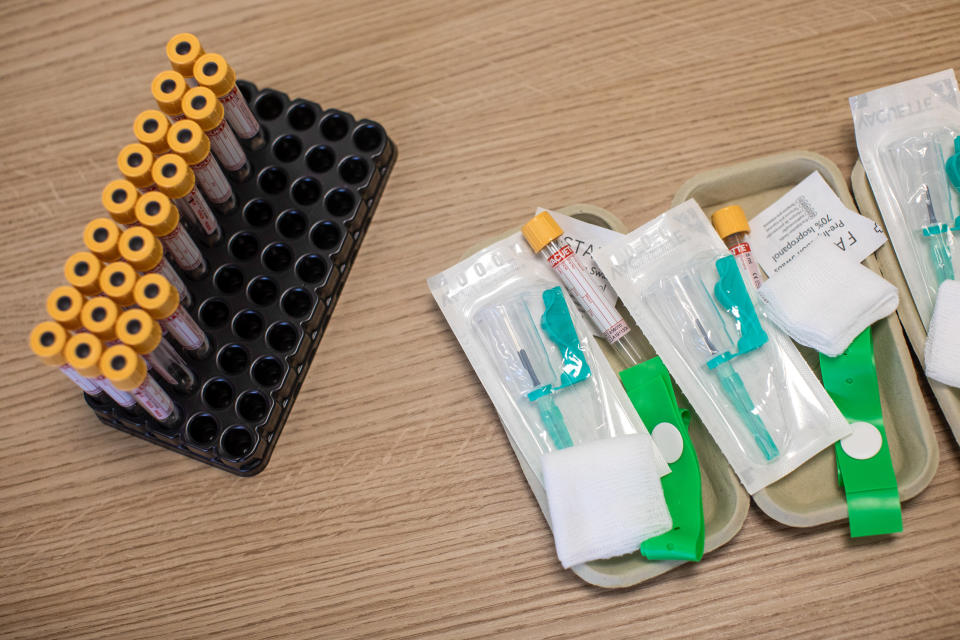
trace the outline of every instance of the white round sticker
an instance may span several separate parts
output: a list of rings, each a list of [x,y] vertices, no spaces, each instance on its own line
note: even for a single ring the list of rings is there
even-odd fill
[[[655,426],[651,434],[654,441],[665,460],[669,465],[680,458],[683,451],[683,438],[679,431],[673,424],[666,422],[661,422]]]
[[[864,460],[871,458],[880,451],[883,441],[880,431],[872,424],[860,421],[850,424],[854,432],[840,441],[841,447],[846,454],[855,459]]]

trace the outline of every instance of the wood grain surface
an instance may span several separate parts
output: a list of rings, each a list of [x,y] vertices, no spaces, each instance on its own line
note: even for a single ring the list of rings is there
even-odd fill
[[[13,638],[176,638],[651,637],[960,637],[960,463],[957,446],[925,387],[940,446],[940,468],[928,489],[904,507],[905,532],[888,540],[851,542],[843,523],[804,531],[780,526],[753,509],[738,537],[696,566],[684,566],[637,588],[611,593],[587,585],[558,565],[550,536],[490,404],[426,289],[425,278],[452,264],[476,240],[520,224],[536,207],[586,202],[605,207],[634,227],[663,211],[683,181],[702,170],[782,150],[805,149],[825,154],[847,174],[857,158],[847,96],[955,65],[960,7],[955,0],[571,2],[567,1],[135,2],[7,0],[0,5],[0,142],[0,339],[4,357],[0,432],[0,635]],[[116,175],[114,155],[131,138],[133,116],[150,105],[149,80],[165,66],[164,43],[182,29],[197,33],[206,49],[223,53],[244,78],[382,122],[399,147],[399,162],[270,465],[256,478],[237,478],[100,425],[65,379],[30,356],[25,341],[87,220],[99,214],[100,188]]]

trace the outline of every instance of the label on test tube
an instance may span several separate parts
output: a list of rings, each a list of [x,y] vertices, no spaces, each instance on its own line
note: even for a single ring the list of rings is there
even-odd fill
[[[98,386],[112,398],[118,404],[125,409],[129,409],[136,405],[136,399],[130,393],[118,389],[108,380],[102,375],[98,375],[94,380]]]
[[[760,287],[763,281],[759,270],[759,266],[753,258],[753,256],[750,245],[747,241],[743,241],[729,248],[734,256],[737,263],[741,270],[741,273],[747,273],[756,288]]]
[[[173,268],[169,261],[165,259],[161,259],[155,267],[143,273],[156,273],[165,277],[177,290],[180,296],[181,300],[188,301],[192,300],[189,292],[184,282]]]
[[[80,374],[68,364],[62,364],[59,368],[61,372],[65,375],[86,393],[93,396],[98,395],[101,391],[100,387],[94,383],[91,379],[85,377]]]
[[[203,160],[195,165],[191,165],[201,189],[210,201],[219,204],[228,201],[232,194],[232,189],[226,177],[217,165],[212,152]]]
[[[147,375],[142,383],[130,392],[143,409],[147,411],[152,417],[161,422],[167,420],[173,413],[175,409],[173,402],[171,399],[151,376]]]
[[[180,211],[186,211],[190,212],[192,218],[203,230],[208,235],[213,234],[217,228],[218,224],[211,209],[195,186],[187,194],[180,198],[175,199],[174,201]]]
[[[242,168],[247,162],[244,152],[233,132],[228,127],[228,123],[226,118],[215,127],[207,132],[214,153],[227,171],[236,171]]]
[[[245,139],[254,137],[261,126],[252,113],[237,86],[235,85],[228,93],[217,99],[224,105],[225,118],[238,137]]]
[[[204,336],[203,332],[193,319],[189,315],[181,304],[174,313],[164,319],[160,319],[161,326],[173,336],[185,348],[192,351],[200,348],[204,343]]]
[[[612,344],[630,331],[626,322],[602,294],[584,270],[568,243],[563,245],[548,257],[548,263],[564,283],[572,297],[578,302],[600,330],[605,339]]]
[[[169,255],[180,267],[186,271],[190,271],[199,267],[203,262],[203,258],[195,244],[181,225],[177,225],[173,232],[165,236],[159,238],[165,249]]]

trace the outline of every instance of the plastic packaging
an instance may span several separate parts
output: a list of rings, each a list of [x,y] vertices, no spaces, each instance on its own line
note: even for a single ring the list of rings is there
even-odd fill
[[[527,466],[532,469],[538,483],[542,483],[541,458],[546,453],[588,441],[633,434],[649,437],[594,337],[548,265],[534,255],[520,233],[515,233],[428,280],[429,288],[501,417],[502,422]],[[654,462],[661,476],[669,469],[659,456]]]
[[[960,132],[960,93],[953,70],[947,70],[869,92],[850,99],[859,152],[889,235],[924,326],[928,325],[938,287],[946,279],[955,279],[954,234],[958,229],[957,218],[960,213],[960,194],[950,186],[945,167],[955,148],[955,139]]]
[[[755,292],[746,286],[735,262],[696,203],[689,200],[597,252],[595,259],[701,418],[751,495],[792,471],[818,452],[851,432],[848,424],[789,339],[755,313]]]

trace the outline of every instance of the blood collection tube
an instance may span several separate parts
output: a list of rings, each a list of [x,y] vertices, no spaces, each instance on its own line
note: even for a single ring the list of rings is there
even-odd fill
[[[46,302],[46,309],[49,316],[68,330],[82,329],[81,315],[84,302],[84,296],[73,286],[58,286],[48,296]]]
[[[750,229],[746,216],[742,208],[736,205],[731,205],[717,210],[712,214],[711,219],[713,226],[735,258],[742,273],[750,279],[756,288],[760,287],[763,281],[759,266],[753,258],[748,236]]]
[[[168,70],[160,73],[155,76],[151,84],[151,92],[159,110],[165,114],[171,121],[175,122],[185,117],[182,107],[182,99],[188,88],[184,77],[176,71]]]
[[[99,283],[101,291],[123,309],[135,306],[133,291],[138,276],[134,269],[128,262],[118,261],[108,265],[100,272]]]
[[[187,118],[196,122],[209,138],[212,151],[224,169],[231,177],[239,182],[245,181],[251,175],[251,169],[245,153],[233,131],[225,119],[223,106],[219,103],[211,90],[205,87],[198,87],[188,90],[183,98],[182,107]]]
[[[169,151],[167,140],[167,134],[170,124],[164,113],[155,109],[148,109],[140,113],[136,118],[133,125],[134,134],[138,142],[148,147],[154,155],[160,155]]]
[[[208,271],[207,263],[196,244],[184,227],[180,223],[180,215],[178,210],[166,195],[159,191],[141,195],[135,207],[135,213],[137,221],[156,236],[161,242],[166,253],[188,277],[195,280],[203,277]]]
[[[31,332],[29,340],[32,351],[45,363],[56,367],[85,393],[97,399],[103,399],[103,390],[91,380],[78,373],[75,369],[66,362],[64,351],[68,338],[67,332],[59,323],[52,321],[45,321],[36,325]]]
[[[195,175],[183,158],[174,154],[165,154],[154,163],[153,176],[161,191],[173,201],[182,215],[187,216],[203,239],[205,243],[212,246],[221,240],[222,231],[209,205],[197,187]]]
[[[102,269],[101,261],[93,253],[86,251],[81,251],[70,256],[64,264],[64,276],[69,284],[85,295],[98,295],[101,291],[99,280]]]
[[[182,75],[189,86],[197,86],[193,71],[194,63],[204,52],[197,37],[187,32],[174,35],[166,44],[166,53],[172,69]]]
[[[137,304],[159,322],[162,327],[191,355],[198,359],[208,358],[212,351],[212,347],[209,338],[179,302],[179,296],[176,289],[161,274],[148,274],[138,280],[134,293]]]
[[[567,291],[584,310],[626,366],[631,367],[641,362],[641,356],[629,336],[630,328],[614,306],[608,302],[589,275],[569,244],[561,239],[563,231],[548,212],[541,212],[522,227],[523,235],[533,250],[545,259],[564,284]]]
[[[193,171],[201,190],[209,202],[222,213],[236,208],[236,199],[229,181],[211,151],[210,140],[195,121],[186,119],[174,124],[169,130],[167,136],[170,149],[184,159]]]
[[[116,327],[117,334],[122,343],[130,347],[144,358],[149,368],[174,388],[184,393],[190,393],[197,387],[198,381],[195,374],[184,360],[162,336],[162,331],[158,322],[142,309],[130,309],[120,315]]]
[[[250,109],[236,84],[236,74],[223,57],[214,53],[206,53],[197,59],[194,65],[194,75],[199,86],[209,88],[223,106],[226,119],[237,136],[252,149],[258,149],[264,145],[266,138],[262,127]]]
[[[100,338],[89,332],[75,334],[68,338],[64,351],[64,355],[68,364],[81,375],[91,380],[125,410],[135,414],[139,414],[136,401],[132,395],[125,391],[117,388],[101,374],[99,362],[104,349],[103,343]]]
[[[127,226],[136,224],[134,208],[139,193],[131,182],[125,179],[118,179],[110,182],[103,188],[101,199],[102,204],[115,222]]]
[[[81,321],[83,329],[93,334],[109,345],[117,342],[115,327],[120,311],[118,305],[112,300],[102,295],[88,299],[83,305],[81,316]]]
[[[117,158],[118,168],[122,175],[129,181],[142,193],[156,188],[151,171],[154,156],[148,147],[140,143],[131,143],[122,148]]]
[[[120,344],[109,347],[103,353],[99,362],[100,371],[115,387],[132,395],[139,406],[164,427],[176,427],[181,420],[181,412],[171,398],[149,374],[144,359],[128,346]]]
[[[88,250],[103,261],[110,262],[118,259],[120,255],[118,245],[120,231],[116,223],[109,218],[99,217],[90,221],[85,227],[83,235],[84,243]]]
[[[148,229],[139,226],[129,228],[121,235],[119,246],[121,256],[135,269],[143,274],[158,273],[175,286],[186,306],[192,306],[192,298],[184,282],[164,256],[162,243]]]

